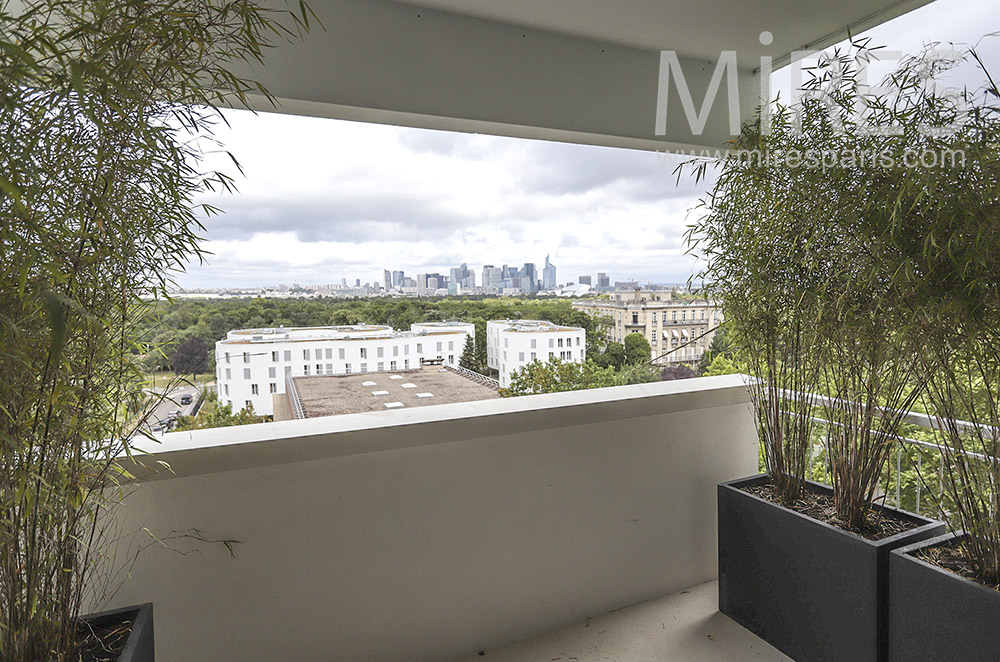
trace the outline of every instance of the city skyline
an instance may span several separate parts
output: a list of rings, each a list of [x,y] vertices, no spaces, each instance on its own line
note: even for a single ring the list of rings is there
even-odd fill
[[[483,262],[479,270],[465,261],[458,266],[418,273],[407,268],[381,268],[381,277],[364,280],[353,275],[307,282],[273,282],[248,285],[191,287],[179,289],[184,292],[239,291],[265,291],[290,292],[294,290],[356,292],[361,296],[377,295],[381,293],[429,295],[496,294],[530,294],[563,289],[572,286],[589,285],[596,291],[611,291],[618,285],[684,286],[687,281],[642,281],[632,278],[619,278],[607,271],[579,274],[563,274],[551,260],[551,254],[546,254],[542,268],[532,261],[512,264]]]

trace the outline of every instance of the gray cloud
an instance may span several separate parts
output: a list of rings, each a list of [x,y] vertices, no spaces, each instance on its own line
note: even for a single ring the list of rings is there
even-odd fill
[[[443,208],[439,201],[401,192],[379,196],[337,194],[324,201],[255,200],[251,197],[230,198],[221,203],[224,214],[203,221],[212,240],[245,239],[255,234],[273,232],[292,232],[303,242],[335,241],[352,242],[446,238],[473,220]]]
[[[520,171],[519,182],[523,191],[528,194],[541,194],[553,196],[579,194],[607,189],[627,194],[639,194],[643,200],[660,200],[697,195],[705,190],[704,183],[696,184],[692,178],[684,177],[679,184],[672,171],[677,159],[652,152],[596,147],[559,143],[533,143],[527,151],[529,156]]]

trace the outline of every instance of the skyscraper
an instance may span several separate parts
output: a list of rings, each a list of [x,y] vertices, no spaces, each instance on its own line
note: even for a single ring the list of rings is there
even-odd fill
[[[525,263],[521,272],[521,288],[522,292],[529,293],[538,292],[538,281],[536,268],[534,263]]]
[[[550,290],[556,288],[556,267],[550,261],[548,254],[545,259],[545,265],[543,269],[542,288],[545,290]]]
[[[484,265],[482,273],[482,287],[491,291],[499,288],[502,277],[502,270],[492,265]]]
[[[392,276],[390,270],[384,270],[384,276],[383,278],[384,288],[387,292],[392,289]]]
[[[598,281],[597,285],[598,289],[603,290],[610,288],[610,280],[606,273],[599,272],[597,275]]]
[[[579,284],[584,285],[582,284],[591,285],[592,283],[592,277],[589,275],[582,275],[578,277]]]
[[[403,286],[404,273],[402,270],[392,271],[392,283],[393,287],[397,288]]]

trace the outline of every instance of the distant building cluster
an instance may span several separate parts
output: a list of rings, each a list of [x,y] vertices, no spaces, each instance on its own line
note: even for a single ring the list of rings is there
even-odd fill
[[[431,366],[457,369],[468,338],[475,340],[475,324],[460,322],[426,322],[412,325],[410,331],[397,331],[388,326],[362,325],[322,327],[271,328],[234,330],[216,344],[216,374],[219,402],[239,410],[250,405],[259,415],[275,415],[275,402],[284,402],[290,380],[304,377],[353,375],[375,373],[407,373]],[[586,349],[586,336],[584,328],[560,326],[544,321],[489,321],[486,326],[488,365],[498,371],[500,386],[509,386],[512,373],[535,359],[544,361],[554,356],[566,361],[584,361]]]
[[[629,333],[641,333],[650,343],[652,360],[659,364],[690,363],[698,362],[714,337],[715,329],[722,320],[722,311],[713,302],[706,300],[674,299],[670,290],[646,290],[635,288],[616,292],[608,299],[587,299],[573,301],[573,309],[584,311],[596,316],[608,316],[612,323],[609,335],[611,340],[622,342]]]
[[[540,272],[534,262],[526,262],[520,266],[485,264],[478,273],[464,262],[445,273],[427,272],[409,276],[402,270],[384,270],[380,281],[363,283],[360,279],[341,278],[340,282],[304,286],[298,283],[248,288],[215,288],[182,290],[171,294],[178,298],[245,298],[254,297],[277,298],[362,298],[388,296],[416,296],[507,295],[512,296],[536,294],[576,298],[595,293],[608,293],[632,290],[640,285],[637,281],[631,280],[613,282],[605,271],[595,275],[579,275],[576,279],[560,283],[557,274],[557,268],[547,255]]]
[[[557,268],[547,255],[540,273],[534,262],[527,262],[520,266],[485,264],[478,279],[476,272],[465,263],[449,270],[447,275],[439,273],[418,273],[415,278],[407,277],[403,271],[384,270],[383,287],[385,293],[421,296],[432,296],[480,294],[493,294],[512,295],[541,293],[566,296],[582,296],[594,290],[610,292],[614,289],[606,273],[598,273],[596,286],[591,275],[580,275],[576,282],[558,283]]]

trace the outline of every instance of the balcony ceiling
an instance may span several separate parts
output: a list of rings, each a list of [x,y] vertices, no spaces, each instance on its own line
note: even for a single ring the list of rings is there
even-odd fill
[[[779,58],[797,50],[824,48],[843,39],[848,25],[857,33],[925,4],[931,0],[850,0],[843,2],[824,0],[417,0],[406,4],[447,12],[644,50],[657,51],[671,49],[698,59],[714,61],[721,50],[736,50],[742,67],[759,68],[759,56],[766,53]],[[759,43],[759,33],[765,30],[772,32],[774,41],[767,49]]]
[[[282,103],[281,112],[451,130],[645,149],[674,150],[722,147],[732,137],[726,82],[708,113],[703,131],[693,130],[673,86],[667,101],[666,125],[656,132],[660,51],[675,51],[696,109],[700,109],[721,52],[736,51],[740,119],[750,119],[757,102],[761,56],[770,56],[778,67],[787,63],[793,50],[821,49],[842,40],[850,28],[855,34],[925,4],[931,0],[757,0],[417,0],[406,3],[389,0],[311,0],[326,30],[315,29],[301,42],[271,50],[263,70],[253,72]],[[773,42],[765,47],[758,39],[763,30],[773,34]]]

